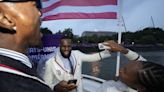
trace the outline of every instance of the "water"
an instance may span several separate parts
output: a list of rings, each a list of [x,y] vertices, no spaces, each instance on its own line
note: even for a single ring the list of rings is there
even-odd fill
[[[87,63],[89,62],[84,62],[82,68],[82,73],[85,74],[90,75],[101,78],[106,80],[113,79],[115,75],[116,63],[116,53],[114,53],[113,52],[112,57],[107,58],[99,62]],[[148,60],[149,61],[164,65],[164,50],[162,51],[152,51],[140,52],[136,52],[138,53]],[[121,67],[125,65],[129,62],[130,62],[127,58],[122,55],[121,56],[121,60],[120,64],[121,62],[120,67]]]

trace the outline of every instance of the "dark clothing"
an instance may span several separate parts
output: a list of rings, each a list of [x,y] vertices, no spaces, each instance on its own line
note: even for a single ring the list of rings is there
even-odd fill
[[[0,92],[53,92],[48,86],[41,82],[36,79],[28,77],[22,75],[16,74],[6,71],[2,69],[0,69]],[[21,72],[34,77],[37,77],[37,73],[32,69],[21,63],[21,62],[14,59],[3,56],[0,55],[0,67],[4,67],[5,65],[5,68],[9,68],[9,70],[12,70]]]

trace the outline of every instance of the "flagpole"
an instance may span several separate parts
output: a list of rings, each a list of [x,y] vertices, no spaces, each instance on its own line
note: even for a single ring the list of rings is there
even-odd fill
[[[116,68],[116,72],[115,76],[118,77],[119,75],[120,63],[120,52],[117,52],[117,59]],[[118,44],[121,44],[122,32],[120,32],[122,31],[118,32]]]
[[[121,44],[122,34],[121,30],[122,26],[122,14],[121,10],[122,6],[122,2],[121,1],[123,0],[118,0],[118,4],[120,5],[119,8],[120,6],[119,13],[119,23],[118,28],[119,26],[118,39],[118,44]],[[120,52],[117,52],[117,57],[116,68],[116,72],[115,76],[118,77],[119,76],[120,62]],[[120,22],[121,22],[121,23],[120,24]]]

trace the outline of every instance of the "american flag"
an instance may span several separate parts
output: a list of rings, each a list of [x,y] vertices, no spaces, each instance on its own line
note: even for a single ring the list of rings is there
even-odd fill
[[[68,19],[117,19],[118,17],[119,8],[118,5],[118,0],[42,0],[42,12],[43,14],[42,18],[44,21],[51,20]]]

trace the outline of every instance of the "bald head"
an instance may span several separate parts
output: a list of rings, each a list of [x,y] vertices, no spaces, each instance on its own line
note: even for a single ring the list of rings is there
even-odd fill
[[[27,0],[23,2],[11,2],[9,0],[6,2],[0,2],[0,27],[2,31],[0,31],[0,46],[1,48],[5,48],[15,50],[21,52],[25,52],[26,50],[29,46],[33,46],[37,45],[41,42],[40,37],[40,17],[41,13],[40,12],[36,7],[36,2],[34,1]],[[11,1],[15,1],[16,0],[11,0]],[[14,46],[10,45],[13,44],[14,44]],[[7,0],[3,0],[5,1]]]

